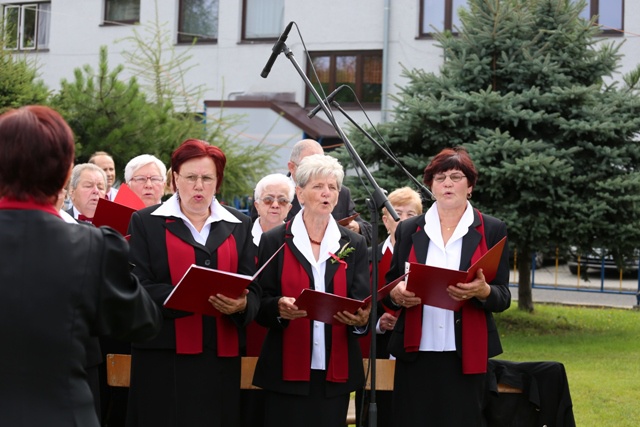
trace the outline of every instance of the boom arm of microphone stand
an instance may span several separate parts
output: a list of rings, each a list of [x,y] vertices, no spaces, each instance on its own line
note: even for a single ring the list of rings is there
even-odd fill
[[[381,209],[384,206],[395,221],[400,219],[382,190],[366,167],[364,163],[353,147],[351,143],[342,129],[337,123],[327,104],[319,94],[296,60],[293,54],[286,44],[283,44],[283,51],[285,55],[290,61],[308,88],[318,101],[322,109],[343,142],[354,163],[362,172],[366,177],[368,181],[374,189],[372,196],[377,209]]]
[[[390,215],[398,222],[399,217],[378,185],[375,180],[366,167],[341,128],[337,123],[327,104],[323,100],[297,62],[289,48],[283,42],[283,51],[285,55],[290,61],[313,95],[315,96],[332,125],[344,143],[355,165],[361,169],[374,189],[373,196],[374,200],[369,205],[372,214],[373,236],[377,238],[377,218],[379,211],[382,206],[386,207]],[[374,350],[370,356],[371,370],[371,401],[369,411],[369,427],[377,427],[377,410],[375,388],[376,378],[375,339],[377,316],[377,305],[374,298],[371,307],[369,323],[370,333],[374,334],[371,345]],[[373,276],[371,294],[374,295],[377,290],[377,252],[375,248],[372,252]]]
[[[432,199],[433,195],[428,188],[421,183],[411,174],[405,168],[394,155],[390,153],[374,138],[356,122],[350,117],[337,101],[333,100],[331,105],[338,109],[350,122],[372,142],[397,166],[402,170],[405,174],[416,186],[421,192],[426,201]]]

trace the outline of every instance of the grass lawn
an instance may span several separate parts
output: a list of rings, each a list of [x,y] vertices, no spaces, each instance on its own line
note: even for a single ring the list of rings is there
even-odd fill
[[[513,361],[555,361],[563,363],[566,367],[573,405],[574,414],[577,426],[619,427],[640,425],[640,311],[608,308],[574,307],[536,303],[534,314],[521,312],[513,305],[508,311],[495,315],[505,352],[498,358]]]

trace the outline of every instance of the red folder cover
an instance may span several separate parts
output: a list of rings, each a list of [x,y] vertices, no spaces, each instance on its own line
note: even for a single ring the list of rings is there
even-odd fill
[[[506,236],[486,253],[466,271],[454,270],[416,263],[410,263],[406,289],[414,293],[421,298],[423,304],[455,311],[460,309],[467,301],[457,301],[451,298],[447,292],[447,287],[456,285],[458,283],[468,283],[474,279],[478,269],[482,268],[487,282],[491,281],[495,278],[506,240]]]
[[[360,308],[368,305],[371,300],[371,295],[362,301],[310,289],[304,289],[294,304],[301,310],[307,311],[307,318],[329,324],[340,324],[340,322],[332,317],[338,312],[347,311],[351,313],[355,313]],[[392,282],[386,285],[377,292],[377,302],[388,295],[391,291],[406,275],[406,273]]]
[[[140,197],[133,192],[126,184],[121,184],[115,197],[114,202],[131,208],[135,210],[138,210],[146,207],[144,203]]]
[[[405,278],[409,273],[407,272],[389,283],[383,286],[378,288],[377,295],[377,302],[378,302],[388,295],[399,282],[405,279]],[[371,299],[371,295],[363,301],[366,306]],[[385,282],[380,282],[383,283]]]
[[[98,202],[92,222],[92,224],[98,227],[101,226],[110,226],[124,236],[127,235],[129,223],[132,215],[136,210],[130,207],[100,198]]]
[[[337,313],[344,311],[354,313],[365,304],[363,301],[344,297],[329,293],[322,292],[307,288],[303,290],[299,297],[296,300],[294,304],[301,310],[307,311],[307,318],[313,320],[319,321],[328,324],[342,324],[332,317]]]
[[[221,294],[231,298],[239,298],[243,292],[256,278],[282,248],[284,243],[255,274],[251,276],[203,267],[192,264],[184,275],[166,299],[163,306],[167,308],[175,309],[212,316],[219,316],[220,312],[207,301],[211,295]]]

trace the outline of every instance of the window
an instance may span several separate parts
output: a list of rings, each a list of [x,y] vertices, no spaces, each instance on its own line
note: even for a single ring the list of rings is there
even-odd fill
[[[311,68],[311,63],[307,67],[307,74],[316,89],[321,95],[320,85],[327,95],[340,85],[348,85],[353,89],[358,99],[365,107],[379,107],[381,102],[382,82],[382,51],[341,51],[337,52],[310,52],[312,64],[320,80],[319,85]],[[352,92],[344,89],[334,99],[343,106],[353,106],[357,104]],[[318,102],[311,93],[307,90],[306,101],[307,106],[315,106]]]
[[[178,43],[209,43],[216,42],[218,36],[219,0],[180,0],[179,20],[178,31]]]
[[[140,21],[140,0],[105,0],[105,23],[136,23]]]
[[[455,33],[455,28],[460,26],[460,22],[458,11],[461,7],[466,7],[467,0],[421,0],[420,5],[420,36],[430,36],[433,32],[448,30]],[[598,22],[604,32],[610,34],[620,32],[623,28],[624,0],[591,0],[587,2],[587,7],[582,11],[581,16],[586,19],[590,19],[593,16],[598,16]]]
[[[45,3],[34,3],[18,5],[4,5],[4,37],[5,49],[16,50],[36,50],[47,49],[49,44],[51,2]]]
[[[448,30],[455,33],[455,27],[460,27],[460,21],[458,13],[459,8],[467,6],[467,0],[422,0],[420,4],[420,36],[430,36],[433,32]]]
[[[283,29],[284,22],[284,0],[243,0],[243,27],[242,40],[274,40],[278,38]]]
[[[598,16],[596,23],[597,22],[600,26],[602,31],[606,34],[622,34],[623,26],[624,0],[590,0],[585,8],[580,15],[583,18],[588,20],[593,16]]]

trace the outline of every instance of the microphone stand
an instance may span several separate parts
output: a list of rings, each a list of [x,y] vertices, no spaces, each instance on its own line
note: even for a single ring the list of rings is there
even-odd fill
[[[348,119],[353,125],[382,151],[394,164],[396,166],[402,170],[405,174],[414,184],[420,191],[424,200],[432,200],[433,195],[425,185],[421,183],[411,174],[405,168],[394,155],[390,153],[374,138],[355,121],[351,118],[335,99],[331,104],[331,105],[340,111],[344,117]]]
[[[319,94],[296,60],[293,54],[286,44],[282,43],[281,49],[292,64],[308,88],[318,101],[322,109],[343,142],[354,163],[363,173],[374,190],[372,194],[373,200],[367,199],[367,204],[371,213],[372,222],[372,244],[377,245],[377,234],[379,210],[384,206],[395,221],[400,219],[382,190],[366,167],[342,129],[337,123],[330,110],[328,105]],[[378,256],[377,247],[372,247],[372,274],[371,293],[372,297],[369,329],[372,334],[370,359],[371,375],[371,398],[369,408],[369,427],[377,427],[377,407],[375,397],[376,371],[376,354],[375,350],[376,342],[377,304],[376,296],[378,288],[378,272]]]

